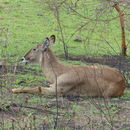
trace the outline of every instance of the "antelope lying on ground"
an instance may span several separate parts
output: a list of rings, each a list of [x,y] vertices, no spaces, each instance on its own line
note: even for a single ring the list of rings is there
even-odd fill
[[[55,55],[52,51],[49,46],[55,42],[55,37],[53,34],[50,38],[46,38],[43,43],[38,45],[27,52],[22,61],[28,63],[38,63],[41,65],[43,73],[44,73],[46,77],[50,82],[51,83],[50,87],[43,87],[27,88],[19,89],[21,88],[11,90],[15,93],[39,93],[51,95],[56,95],[56,93],[60,96],[64,95],[77,96],[81,96],[102,97],[106,97],[104,98],[122,96],[125,89],[125,80],[121,74],[117,69],[106,66],[91,65],[91,66],[71,65],[66,65],[62,63],[59,62]]]

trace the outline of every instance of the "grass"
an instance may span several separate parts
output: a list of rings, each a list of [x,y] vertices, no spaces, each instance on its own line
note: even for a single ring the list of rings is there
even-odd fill
[[[0,130],[7,129],[13,129],[14,125],[16,127],[14,129],[21,129],[25,127],[34,129],[34,128],[44,124],[49,124],[49,128],[54,126],[55,116],[57,111],[56,106],[56,102],[54,97],[47,97],[42,95],[22,94],[16,95],[11,93],[11,88],[20,88],[38,86],[46,86],[46,79],[43,75],[39,66],[24,66],[19,63],[19,59],[31,48],[48,36],[55,33],[57,40],[54,46],[52,46],[53,51],[59,56],[64,53],[63,46],[59,29],[56,19],[53,12],[48,9],[47,0],[45,3],[41,0],[11,0],[0,0],[0,59],[6,58],[7,64],[14,66],[16,63],[23,68],[15,73],[9,72],[1,82],[0,86],[3,86],[0,92],[0,109],[5,110],[0,113],[1,118],[3,113],[3,119],[4,120],[0,119]],[[88,20],[81,18],[72,11],[66,5],[61,7],[60,12],[60,21],[62,26],[65,43],[66,43],[68,47],[68,51],[70,55],[100,56],[105,55],[118,55],[121,51],[120,45],[121,41],[120,36],[120,26],[118,18],[106,23],[100,21],[92,20]],[[71,129],[75,127],[80,128],[76,124],[69,122],[73,121],[79,124],[84,125],[88,124],[89,128],[97,129],[104,128],[101,125],[101,118],[106,123],[105,126],[109,128],[109,124],[107,124],[106,117],[101,113],[100,109],[98,109],[96,104],[91,104],[93,99],[81,100],[80,102],[76,101],[69,101],[65,99],[61,100],[59,104],[59,114],[60,112],[59,121],[64,126],[60,129]],[[76,11],[91,19],[94,19],[98,16],[99,19],[103,19],[112,18],[113,16],[117,16],[117,12],[113,8],[109,9],[102,13],[98,12],[94,9],[100,9],[99,0],[86,0],[80,0]],[[119,106],[123,109],[126,102],[115,105],[113,105],[114,100],[121,100],[118,98],[112,100],[109,104],[110,108],[110,113],[113,115],[121,111],[117,108]],[[84,63],[77,61],[72,61],[63,59],[59,59],[66,64],[84,65]],[[83,42],[75,42],[74,39],[77,35],[82,36]],[[126,42],[130,41],[130,37],[129,36],[130,32],[126,29]],[[94,99],[96,103],[99,103],[104,108],[103,100]],[[16,104],[22,104],[24,107],[15,107],[10,105],[15,103]],[[127,98],[130,94],[130,90],[128,90],[122,98]],[[85,23],[85,22],[89,22],[80,30],[78,30],[75,34],[73,33]],[[129,45],[128,46],[128,56],[130,56]],[[51,110],[54,114],[48,114]],[[70,128],[63,128],[68,126],[66,125],[70,125]],[[116,115],[116,119],[113,120],[118,120],[118,115]],[[30,108],[25,108],[28,107],[34,107],[35,109]],[[36,109],[36,108],[43,110],[41,111]],[[104,112],[109,113],[105,109]],[[72,33],[75,35],[71,37]],[[67,123],[63,120],[66,119]],[[101,114],[104,117],[100,117]],[[124,122],[128,124],[128,121]],[[120,114],[123,116],[123,113]],[[91,124],[89,121],[90,118]],[[105,41],[106,39],[108,43]],[[44,110],[48,110],[48,112]]]
[[[57,23],[52,11],[49,10],[47,4],[41,0],[32,0],[28,1],[24,0],[15,0],[11,1],[7,0],[0,0],[1,10],[0,9],[1,18],[0,27],[5,31],[1,31],[1,35],[2,35],[1,39],[4,43],[4,40],[7,36],[7,41],[8,45],[7,48],[7,52],[9,55],[14,55],[13,60],[15,61],[24,55],[24,53],[32,47],[37,43],[42,41],[46,37],[54,33],[58,38],[55,46],[53,47],[57,54],[63,54],[63,47],[61,42],[59,38],[60,36]],[[86,42],[81,43],[77,43],[73,41],[74,37],[69,40],[70,36],[74,33],[76,29],[80,27],[85,21],[83,18],[79,18],[79,16],[75,15],[72,11],[68,12],[66,7],[62,7],[60,11],[60,18],[63,29],[65,40],[69,48],[69,53],[75,55],[79,54],[86,55],[92,55],[119,54],[121,50],[120,47],[121,40],[120,37],[120,26],[118,18],[107,23],[107,24],[96,21],[90,21],[82,30],[77,32],[74,36],[81,35]],[[97,12],[93,9],[99,8],[99,4],[98,0],[92,2],[89,0],[85,2],[81,0],[77,9],[80,13],[94,19]],[[109,14],[110,18],[118,15],[114,9],[107,10],[104,13],[104,15],[99,13],[98,16],[99,19],[107,19]],[[129,41],[129,37],[126,37],[126,40]],[[110,45],[105,42],[106,39]],[[130,34],[126,31],[127,36]],[[129,54],[129,46],[128,48],[128,56]],[[90,6],[85,6],[89,3]],[[2,56],[2,51],[1,54]]]

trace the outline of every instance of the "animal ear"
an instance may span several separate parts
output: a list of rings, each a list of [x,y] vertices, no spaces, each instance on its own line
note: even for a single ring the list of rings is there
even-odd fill
[[[45,48],[49,46],[49,38],[45,38],[45,39],[42,44],[42,48]]]
[[[55,38],[56,40],[55,35],[51,35],[49,39],[49,40],[51,44],[55,43]]]

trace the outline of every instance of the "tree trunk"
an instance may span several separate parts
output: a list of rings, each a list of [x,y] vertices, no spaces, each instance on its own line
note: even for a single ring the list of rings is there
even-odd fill
[[[113,7],[114,7],[119,14],[121,27],[122,35],[121,33],[122,38],[122,42],[121,45],[122,43],[121,49],[122,47],[122,55],[124,56],[128,55],[126,53],[127,48],[125,38],[125,34],[124,21],[124,14],[122,10],[120,8],[118,3],[115,3]]]

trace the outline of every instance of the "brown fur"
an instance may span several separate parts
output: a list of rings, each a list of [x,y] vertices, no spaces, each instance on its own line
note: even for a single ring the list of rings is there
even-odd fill
[[[41,66],[42,70],[46,77],[51,83],[50,87],[49,88],[45,87],[27,88],[21,89],[13,89],[11,90],[15,93],[25,92],[30,93],[39,93],[52,95],[56,95],[56,89],[59,96],[65,95],[78,96],[104,97],[106,98],[109,97],[115,97],[122,96],[125,89],[125,80],[121,73],[117,70],[117,69],[106,66],[99,66],[95,65],[91,66],[71,65],[66,65],[60,62],[49,47],[48,46],[46,50],[42,51],[41,46],[36,46],[37,50],[35,53],[32,48],[29,52],[28,51],[24,57],[26,59],[30,62],[33,63],[39,63]]]

